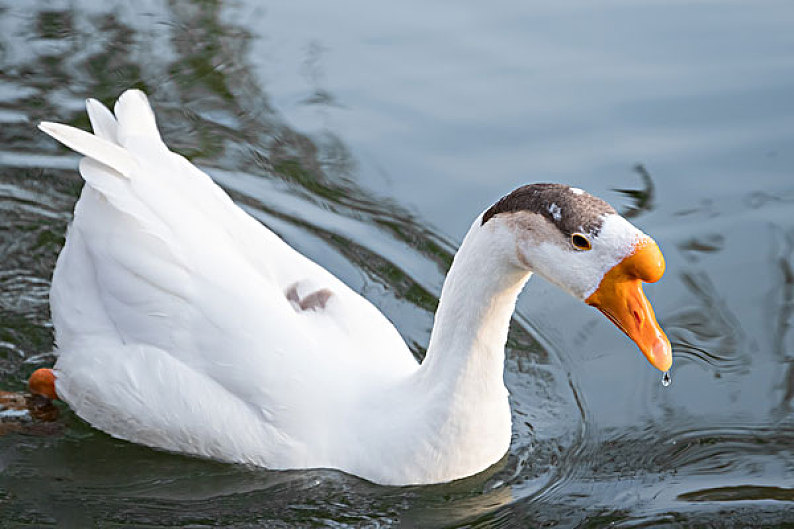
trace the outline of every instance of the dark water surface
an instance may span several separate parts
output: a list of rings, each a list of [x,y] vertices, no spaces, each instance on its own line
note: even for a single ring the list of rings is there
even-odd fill
[[[96,432],[64,408],[56,424],[0,436],[0,527],[293,527],[794,526],[794,121],[794,4],[784,1],[592,2],[404,2],[389,6],[370,2],[146,1],[0,1],[0,389],[21,390],[34,368],[52,365],[52,332],[47,303],[50,275],[81,186],[74,155],[34,129],[42,118],[89,128],[82,104],[89,95],[111,103],[125,88],[140,87],[149,92],[167,143],[205,169],[250,213],[368,297],[392,319],[417,356],[423,356],[444,274],[469,223],[481,210],[520,183],[561,180],[605,198],[658,240],[668,262],[662,283],[645,288],[674,347],[673,383],[668,388],[627,339],[599,314],[536,278],[522,295],[508,344],[506,378],[514,410],[514,444],[503,462],[482,475],[442,486],[382,488],[332,470],[274,472],[204,461],[139,447]]]

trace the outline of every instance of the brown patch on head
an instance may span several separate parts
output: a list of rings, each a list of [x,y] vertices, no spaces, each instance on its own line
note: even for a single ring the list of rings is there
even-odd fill
[[[514,232],[518,234],[519,238],[527,241],[535,245],[545,242],[549,242],[566,243],[568,239],[563,235],[557,227],[546,221],[545,217],[537,213],[524,210],[520,210],[505,218],[506,223],[514,228]]]
[[[541,215],[558,229],[566,238],[577,231],[596,236],[601,228],[604,215],[617,213],[607,202],[584,192],[574,191],[568,186],[560,184],[532,184],[518,188],[498,201],[482,215],[482,225],[497,214],[525,211]]]
[[[568,246],[568,240],[560,231],[557,227],[546,221],[544,217],[537,213],[521,210],[510,215],[505,218],[506,224],[511,227],[517,238],[517,242],[522,242],[532,246],[537,246],[543,243],[551,243],[560,246]],[[530,270],[532,267],[521,250],[521,244],[516,244],[516,256],[519,262]]]

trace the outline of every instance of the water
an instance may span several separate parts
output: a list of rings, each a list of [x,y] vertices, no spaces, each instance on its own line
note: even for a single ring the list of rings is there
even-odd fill
[[[672,378],[669,370],[665,372],[664,373],[662,379],[662,384],[665,388],[666,387],[670,386],[672,382]]]
[[[89,427],[64,408],[58,420],[0,436],[0,518],[4,526],[377,527],[674,526],[774,526],[794,523],[794,336],[791,331],[794,288],[794,10],[788,2],[590,2],[469,4],[404,2],[388,6],[359,2],[159,2],[0,2],[0,389],[20,391],[32,370],[52,365],[52,330],[47,307],[48,281],[80,188],[75,156],[34,129],[42,118],[88,127],[82,104],[88,95],[109,102],[131,85],[150,92],[167,143],[210,172],[246,210],[368,297],[392,319],[418,358],[423,357],[441,284],[457,245],[474,216],[513,187],[532,181],[565,181],[605,198],[658,241],[668,263],[666,276],[645,289],[673,345],[676,384],[666,388],[634,346],[600,314],[534,279],[520,300],[509,338],[505,376],[513,407],[514,435],[510,453],[488,472],[456,483],[427,487],[385,488],[330,470],[279,472],[244,468],[154,451],[113,439]]]

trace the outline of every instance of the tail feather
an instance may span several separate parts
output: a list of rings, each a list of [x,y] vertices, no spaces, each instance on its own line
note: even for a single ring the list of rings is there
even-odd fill
[[[139,90],[132,89],[124,92],[117,101],[114,107],[114,112],[119,124],[118,139],[123,145],[128,138],[137,136],[161,140],[157,127],[155,117],[147,98],[145,94]]]
[[[120,210],[135,215],[131,208],[127,203],[130,202],[129,193],[129,180],[108,166],[100,163],[93,159],[86,157],[81,160],[79,165],[80,173],[83,178],[89,186],[97,191]]]
[[[112,207],[136,220],[143,229],[151,235],[163,240],[167,240],[167,230],[158,215],[154,214],[147,204],[135,192],[134,181],[123,177],[113,169],[90,158],[85,157],[81,160],[79,165],[80,173],[90,188],[101,194]]]
[[[66,125],[49,122],[40,122],[39,129],[70,148],[111,168],[122,175],[129,178],[138,165],[132,154],[122,147],[96,135]]]
[[[118,144],[117,129],[118,131],[118,124],[115,118],[108,108],[96,99],[90,98],[86,100],[86,107],[94,134],[102,138]]]

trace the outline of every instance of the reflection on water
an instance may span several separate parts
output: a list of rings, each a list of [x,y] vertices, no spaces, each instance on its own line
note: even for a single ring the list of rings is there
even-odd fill
[[[706,489],[680,495],[679,498],[686,501],[703,501],[707,502],[722,501],[744,501],[761,500],[794,501],[794,489],[788,488],[770,487],[740,486],[738,487],[729,487]]]
[[[723,372],[738,369],[750,360],[738,356],[739,351],[745,350],[746,346],[740,322],[731,312],[724,301],[718,295],[708,276],[704,273],[695,274],[687,273],[682,275],[681,280],[687,285],[693,304],[666,317],[665,326],[677,356],[684,356],[708,363],[713,367],[716,376],[720,376]]]
[[[634,203],[620,211],[621,215],[628,219],[632,219],[647,211],[651,211],[654,207],[653,201],[654,201],[655,188],[650,174],[642,164],[636,164],[634,170],[642,179],[642,189],[612,189],[631,200]]]
[[[179,0],[111,4],[82,0],[70,4],[5,2],[0,8],[0,307],[0,390],[20,390],[34,368],[52,365],[52,330],[46,301],[50,277],[80,186],[75,156],[35,131],[34,123],[44,118],[89,128],[82,101],[89,95],[109,103],[130,86],[150,92],[166,143],[207,169],[244,209],[373,301],[396,325],[418,359],[423,357],[440,288],[462,230],[481,209],[523,180],[563,179],[604,196],[658,240],[667,258],[668,275],[648,290],[674,346],[674,384],[666,388],[609,323],[534,279],[510,328],[505,378],[511,393],[514,427],[511,450],[500,463],[477,477],[432,487],[384,488],[333,471],[271,472],[166,454],[113,439],[92,429],[64,408],[52,429],[8,429],[0,439],[0,516],[5,523],[38,526],[338,526],[476,527],[561,526],[772,525],[792,522],[794,355],[791,329],[794,298],[794,239],[791,140],[789,89],[794,82],[776,42],[761,38],[776,31],[780,13],[720,11],[723,25],[712,27],[715,43],[733,37],[736,20],[764,61],[737,52],[711,73],[730,87],[719,106],[702,102],[713,86],[694,73],[711,48],[699,39],[701,28],[680,26],[689,17],[706,25],[714,13],[704,6],[666,8],[613,6],[605,11],[529,5],[496,12],[424,11],[427,31],[395,7],[392,18],[312,4],[296,12],[285,6]],[[593,44],[585,15],[625,21],[625,28]],[[675,32],[652,29],[654,41],[645,49],[629,28],[675,15]],[[570,88],[589,83],[602,87],[585,97]],[[482,120],[468,96],[488,107]],[[402,125],[418,139],[400,142]],[[358,14],[384,34],[373,36]],[[756,116],[731,111],[754,107]],[[517,85],[522,97],[507,97]],[[523,76],[543,72],[530,83]]]

